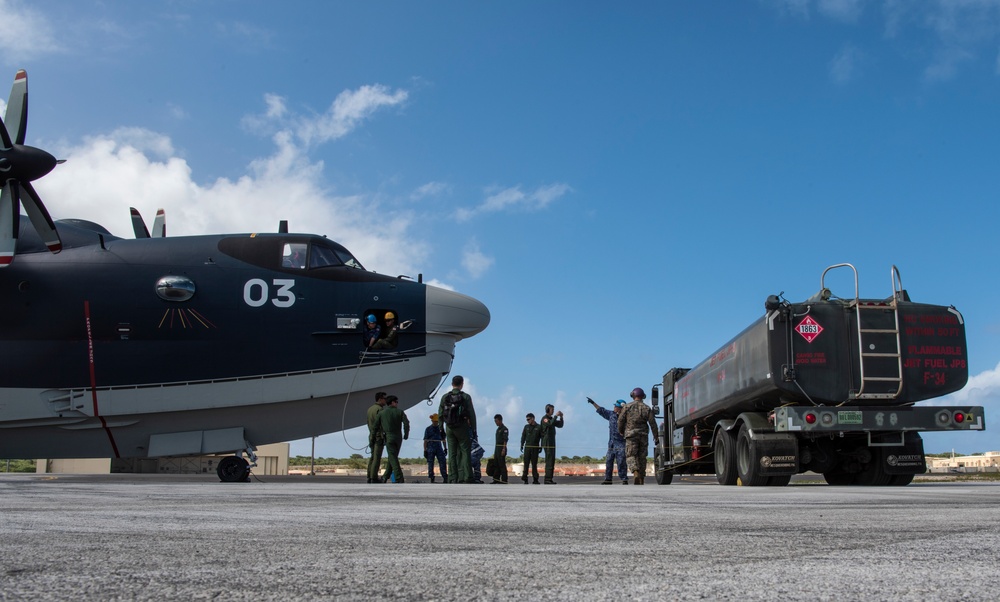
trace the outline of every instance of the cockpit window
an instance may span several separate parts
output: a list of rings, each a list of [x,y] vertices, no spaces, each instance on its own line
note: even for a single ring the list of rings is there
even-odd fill
[[[353,268],[360,269],[364,269],[362,265],[345,249],[341,250],[336,251],[343,264]]]
[[[311,254],[309,268],[319,268],[331,266],[339,266],[344,264],[332,249],[314,244]]]
[[[308,247],[307,243],[284,243],[282,253],[282,268],[303,269],[306,267],[306,259]]]

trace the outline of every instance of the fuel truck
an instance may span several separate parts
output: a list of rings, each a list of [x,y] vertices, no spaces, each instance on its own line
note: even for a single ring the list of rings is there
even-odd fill
[[[790,303],[779,294],[767,297],[764,315],[693,369],[673,368],[652,389],[652,408],[662,426],[654,450],[657,483],[669,484],[675,474],[714,474],[721,485],[786,486],[793,475],[809,471],[820,474],[832,485],[905,486],[926,470],[921,431],[985,430],[983,406],[918,406],[914,404],[960,390],[969,380],[964,318],[955,307],[912,302],[902,284],[898,268],[891,266],[892,295],[883,299],[860,299],[857,268],[844,262],[824,269],[818,294],[800,303]],[[835,269],[850,269],[854,275],[854,297],[837,297],[824,285],[828,273]],[[663,398],[662,415],[658,404],[661,391]]]

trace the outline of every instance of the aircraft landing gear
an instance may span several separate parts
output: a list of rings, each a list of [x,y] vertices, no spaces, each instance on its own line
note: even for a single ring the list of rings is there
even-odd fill
[[[222,482],[245,482],[249,480],[250,467],[248,462],[243,458],[239,456],[227,456],[220,461],[217,468],[217,474]]]
[[[245,451],[250,459],[250,462],[243,458],[241,452],[239,455],[227,456],[220,461],[217,468],[217,474],[222,482],[249,482],[250,468],[256,465],[257,457],[252,446],[248,446]]]

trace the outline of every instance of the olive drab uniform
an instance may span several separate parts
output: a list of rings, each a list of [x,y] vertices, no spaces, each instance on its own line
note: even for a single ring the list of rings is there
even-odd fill
[[[381,462],[385,441],[384,434],[378,426],[378,416],[383,407],[376,403],[367,409],[367,421],[369,432],[369,446],[371,450],[371,455],[368,464],[367,477],[369,483],[378,481],[381,466]]]
[[[644,484],[649,442],[648,436],[651,429],[655,440],[658,437],[658,428],[651,408],[640,399],[636,399],[624,406],[622,413],[618,419],[618,431],[625,439],[625,451],[628,468],[633,473],[636,484]]]
[[[541,440],[542,432],[540,424],[536,423],[534,424],[526,424],[523,429],[520,444],[524,459],[524,468],[522,474],[522,480],[526,485],[528,482],[529,466],[531,468],[534,484],[539,484],[538,460],[541,447]]]
[[[465,418],[458,424],[452,425],[445,424],[446,437],[448,450],[448,483],[474,483],[471,462],[471,454],[470,431],[476,423],[475,411],[470,394],[462,392],[460,388],[453,388],[450,392],[443,394],[437,413],[444,419],[445,413],[445,399],[453,393],[458,393],[463,397]]]
[[[392,475],[397,483],[402,483],[404,480],[398,457],[402,441],[408,438],[410,427],[409,420],[403,411],[393,405],[389,405],[382,409],[378,416],[379,425],[385,436],[385,447],[387,451],[387,467],[383,480],[387,480],[391,470]]]
[[[494,454],[495,470],[493,477],[494,482],[508,483],[508,473],[506,459],[507,444],[509,437],[509,430],[504,424],[497,427],[495,439],[495,450]]]
[[[551,415],[546,414],[542,418],[540,422],[542,434],[541,446],[545,454],[545,472],[544,483],[554,483],[554,467],[556,456],[556,428],[562,428],[564,424],[563,416]]]

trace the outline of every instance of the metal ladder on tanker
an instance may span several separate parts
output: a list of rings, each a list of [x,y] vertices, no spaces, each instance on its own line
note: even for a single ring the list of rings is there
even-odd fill
[[[856,316],[858,339],[858,349],[860,388],[850,393],[850,400],[895,399],[901,394],[903,385],[902,360],[898,303],[905,298],[898,269],[894,264],[891,273],[893,294],[888,300],[862,301],[859,296],[857,268],[850,264],[839,264],[827,269],[839,267],[849,267],[854,271],[855,285],[855,297],[852,303]]]

